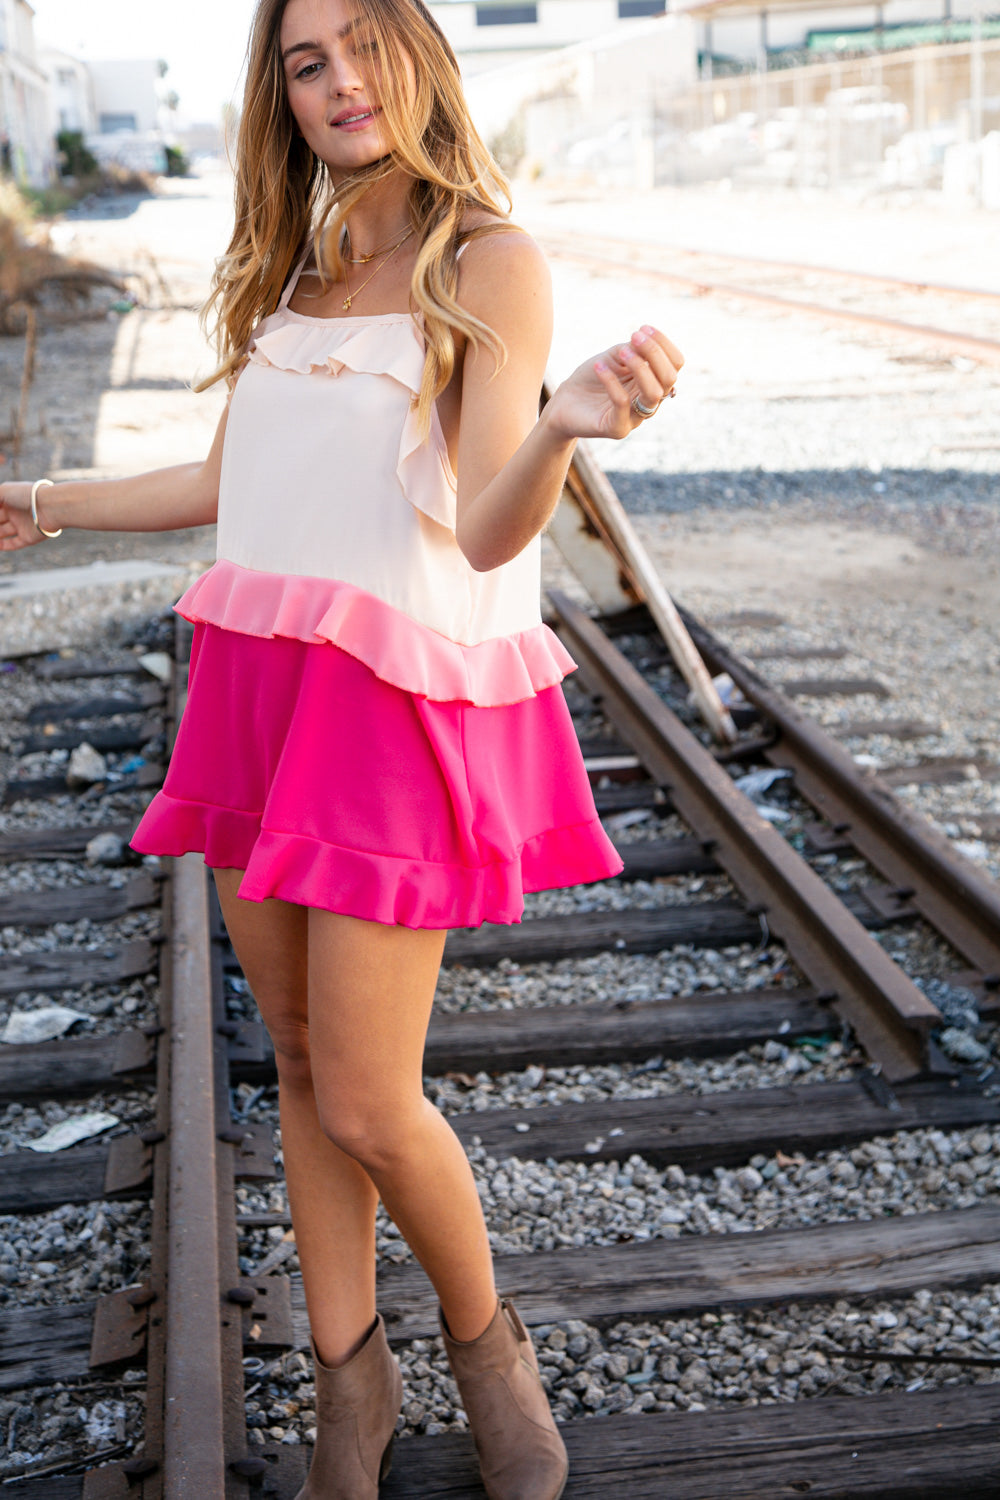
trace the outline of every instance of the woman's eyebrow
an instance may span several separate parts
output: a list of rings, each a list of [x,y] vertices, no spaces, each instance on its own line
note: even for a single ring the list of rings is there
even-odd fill
[[[313,41],[302,41],[291,46],[282,53],[282,62],[286,61],[294,55],[302,52],[322,50],[320,43]],[[353,31],[357,23],[352,19],[337,31],[338,40],[345,40]]]

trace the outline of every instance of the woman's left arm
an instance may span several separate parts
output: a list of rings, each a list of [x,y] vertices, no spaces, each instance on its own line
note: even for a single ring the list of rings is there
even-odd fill
[[[539,249],[525,234],[503,233],[472,240],[462,258],[459,294],[464,307],[497,333],[507,349],[507,363],[498,374],[489,348],[468,346],[463,367],[457,463],[458,483],[457,543],[475,570],[486,571],[513,559],[545,525],[557,505],[578,437],[625,437],[642,419],[631,401],[654,408],[675,383],[684,358],[665,336],[649,326],[582,365],[557,388],[539,417],[538,402],[551,342],[552,306],[549,270]]]

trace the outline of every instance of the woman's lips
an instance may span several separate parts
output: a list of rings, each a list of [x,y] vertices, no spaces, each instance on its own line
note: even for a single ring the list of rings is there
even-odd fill
[[[367,128],[374,120],[376,113],[375,109],[362,109],[342,113],[331,121],[331,126],[340,130],[351,133]]]

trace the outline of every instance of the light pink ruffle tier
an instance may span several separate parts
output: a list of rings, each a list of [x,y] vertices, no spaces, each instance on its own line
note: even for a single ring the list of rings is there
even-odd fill
[[[310,643],[333,643],[370,667],[381,680],[420,696],[442,701],[456,700],[487,706],[514,704],[560,682],[576,665],[555,634],[544,623],[510,636],[492,638],[473,645],[462,645],[411,618],[366,591],[349,583],[248,569],[220,559],[187,590],[175,608],[192,623],[213,624],[254,637],[287,637]]]

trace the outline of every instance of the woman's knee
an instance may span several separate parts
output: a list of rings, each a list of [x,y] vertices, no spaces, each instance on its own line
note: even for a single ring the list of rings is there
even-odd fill
[[[280,1024],[269,1024],[268,1028],[275,1056],[275,1063],[280,1083],[286,1087],[312,1091],[313,1085],[308,1023],[298,1021],[285,1021]]]
[[[330,1140],[367,1170],[374,1172],[387,1171],[409,1159],[415,1150],[421,1117],[427,1105],[422,1094],[413,1101],[397,1098],[389,1102],[373,1098],[362,1091],[333,1089],[317,1090],[317,1107],[321,1128]]]

